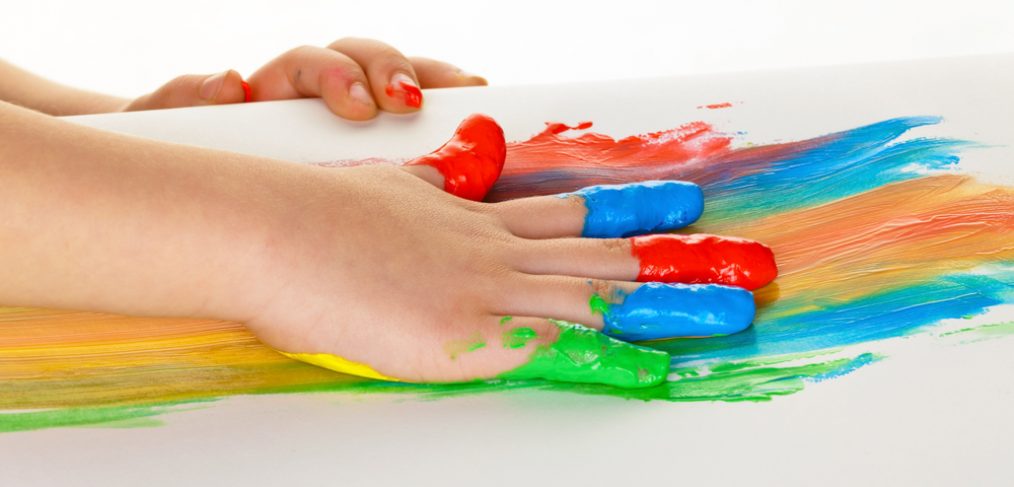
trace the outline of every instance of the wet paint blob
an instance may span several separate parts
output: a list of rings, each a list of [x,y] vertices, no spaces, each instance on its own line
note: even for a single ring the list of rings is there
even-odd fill
[[[778,272],[772,249],[759,242],[746,239],[705,234],[693,234],[687,235],[666,234],[634,237],[630,239],[632,255],[639,260],[640,270],[637,280],[641,282],[654,282],[700,284],[722,284],[754,290],[764,286],[774,280]]]
[[[608,337],[596,331],[576,324],[555,320],[550,320],[561,329],[558,339],[553,344],[537,346],[528,363],[498,376],[502,379],[520,380],[537,379],[583,383],[605,384],[622,388],[642,388],[657,385],[665,381],[669,370],[670,356],[664,352],[623,342]]]
[[[636,234],[666,231],[681,228],[694,222],[702,215],[704,204],[702,191],[696,184],[679,181],[649,181],[637,183],[614,185],[600,185],[587,187],[559,197],[582,197],[587,210],[581,236],[599,238],[622,237]]]
[[[754,317],[755,307],[752,293],[740,288],[713,284],[701,285],[646,283],[629,294],[620,292],[611,297],[593,296],[589,304],[593,313],[602,314],[604,325],[603,334],[629,341],[635,341],[682,337],[699,337],[734,334],[748,328]]]
[[[468,200],[481,201],[501,174],[506,156],[506,146],[502,128],[489,116],[474,113],[461,122],[450,140],[434,152],[406,163],[406,165],[428,165],[438,170],[444,178],[444,189],[449,193]]]

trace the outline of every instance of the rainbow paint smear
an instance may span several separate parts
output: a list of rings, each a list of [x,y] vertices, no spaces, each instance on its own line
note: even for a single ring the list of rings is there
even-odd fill
[[[572,138],[567,132],[589,129],[588,122],[574,128],[554,123],[528,141],[510,143],[504,175],[491,194],[493,200],[572,191],[586,185],[656,179],[688,180],[701,184],[706,196],[705,216],[687,232],[726,234],[760,240],[773,248],[780,264],[780,278],[756,293],[760,309],[752,329],[726,337],[651,342],[674,355],[669,382],[654,388],[633,390],[535,381],[505,381],[447,385],[388,384],[347,376],[288,359],[260,344],[239,324],[212,320],[136,318],[93,313],[0,307],[0,432],[63,426],[100,424],[120,426],[158,424],[152,417],[235,395],[325,391],[351,393],[400,392],[428,398],[514,389],[544,389],[673,401],[757,401],[801,391],[807,382],[836,377],[884,358],[872,352],[877,341],[927,332],[942,320],[980,315],[992,306],[1014,303],[1014,189],[985,184],[947,169],[958,163],[962,152],[980,149],[972,142],[918,136],[919,127],[942,122],[938,117],[900,117],[807,140],[760,146],[739,143],[700,121],[674,129],[617,140],[590,132]],[[1012,324],[969,321],[1001,336],[1014,331]]]

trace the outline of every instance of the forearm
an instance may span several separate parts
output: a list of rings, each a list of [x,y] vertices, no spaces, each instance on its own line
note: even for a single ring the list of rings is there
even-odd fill
[[[52,115],[71,115],[112,112],[121,110],[128,104],[128,100],[121,98],[66,86],[41,77],[4,61],[0,59],[0,101],[4,101]]]
[[[255,272],[269,250],[280,223],[296,217],[280,213],[290,207],[281,203],[311,189],[325,169],[130,137],[79,126],[0,102],[0,297],[0,304],[93,310],[146,315],[200,315],[243,320],[239,310],[253,309],[236,286]]]

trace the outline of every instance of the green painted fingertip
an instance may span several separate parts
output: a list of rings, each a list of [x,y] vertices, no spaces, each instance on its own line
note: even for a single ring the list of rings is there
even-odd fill
[[[580,325],[556,320],[550,320],[561,329],[558,339],[552,344],[539,345],[532,354],[528,363],[498,376],[503,379],[545,379],[555,381],[604,384],[624,388],[642,388],[657,385],[665,381],[669,371],[670,357],[668,353],[619,341]]]

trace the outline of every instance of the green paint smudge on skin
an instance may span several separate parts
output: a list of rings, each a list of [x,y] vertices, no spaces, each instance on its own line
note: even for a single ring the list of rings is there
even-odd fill
[[[476,342],[469,345],[467,349],[468,353],[482,348],[486,346],[486,343],[483,341],[479,341],[481,342]]]
[[[511,316],[507,315],[509,316],[504,316],[500,319],[499,323],[501,326],[505,326],[504,325],[512,320],[512,316]]]
[[[597,293],[594,293],[591,297],[589,301],[589,306],[592,314],[599,314],[604,316],[609,313],[610,307],[610,303],[609,303]]]
[[[498,376],[504,379],[543,379],[584,383],[597,383],[626,388],[649,387],[665,381],[669,369],[670,357],[664,352],[619,341],[586,327],[558,320],[551,320],[561,331],[555,343],[537,346],[528,363]]]
[[[480,349],[486,346],[486,342],[483,338],[482,335],[476,332],[467,340],[455,340],[446,343],[444,347],[445,351],[453,361],[462,354],[472,352]]]
[[[537,338],[537,334],[532,328],[526,327],[516,327],[504,332],[502,336],[502,341],[504,348],[513,349],[521,348],[525,347],[530,340]]]

